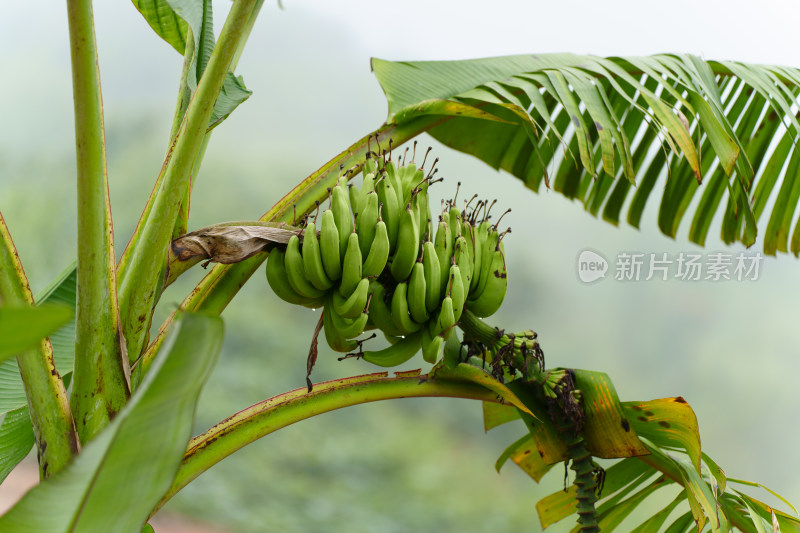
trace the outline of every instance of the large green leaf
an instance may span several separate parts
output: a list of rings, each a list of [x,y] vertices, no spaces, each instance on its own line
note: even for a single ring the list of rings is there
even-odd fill
[[[427,114],[449,117],[428,132],[448,146],[476,156],[494,168],[508,171],[536,192],[544,181],[567,197],[581,201],[589,212],[617,224],[626,205],[628,222],[638,228],[647,203],[658,203],[658,226],[672,237],[693,208],[689,239],[703,246],[713,218],[722,219],[721,239],[728,244],[737,239],[750,246],[756,238],[756,225],[779,181],[783,183],[776,194],[764,240],[764,252],[789,251],[800,255],[800,222],[790,229],[800,202],[800,180],[795,180],[796,166],[782,164],[787,159],[799,161],[797,142],[800,132],[796,109],[800,86],[800,70],[782,67],[708,61],[688,55],[612,58],[566,54],[536,54],[459,61],[393,62],[373,58],[372,66],[390,104],[387,122],[401,124]],[[475,111],[463,114],[442,112],[447,103],[465,105],[492,116],[488,119]],[[779,140],[780,145],[768,162],[765,156]]]
[[[40,306],[14,307],[6,306],[0,307],[0,362],[10,358],[28,349],[35,347],[39,342],[50,334],[70,321],[73,316],[73,311],[70,307],[59,305],[44,305]]]
[[[218,317],[184,314],[174,325],[161,351],[137,392],[107,428],[86,446],[70,466],[30,491],[6,514],[0,518],[0,530],[11,532],[105,531],[139,532],[152,510],[169,487],[179,466],[189,438],[198,396],[216,361],[222,341],[222,321]]]
[[[34,444],[34,435],[27,407],[22,407],[0,415],[0,484],[14,467],[27,456]]]
[[[191,64],[186,80],[187,88],[191,93],[195,90],[205,68],[215,44],[213,28],[212,0],[132,0],[134,5],[157,34],[183,55],[187,49],[187,40],[192,39],[189,49],[192,53]],[[228,72],[223,87],[217,100],[209,124],[209,130],[222,122],[240,104],[252,94],[245,86],[242,78]]]
[[[0,413],[28,406],[16,361],[12,359],[0,364]],[[76,304],[76,267],[74,263],[69,266],[35,297],[35,301],[40,304],[59,304],[74,309]],[[71,320],[49,336],[53,349],[53,354],[56,367],[62,376],[66,376],[72,372],[74,355],[75,333],[75,321]]]

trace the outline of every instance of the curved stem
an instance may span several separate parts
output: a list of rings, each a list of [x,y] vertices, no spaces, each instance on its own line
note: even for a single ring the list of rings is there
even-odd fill
[[[233,415],[190,441],[183,462],[171,487],[153,513],[185,486],[212,466],[248,444],[279,429],[314,416],[345,407],[382,400],[413,397],[454,397],[501,403],[501,399],[497,393],[477,384],[463,381],[430,378],[417,372],[397,372],[396,377],[390,378],[386,372],[358,376],[316,384],[312,392],[303,387],[263,401]]]

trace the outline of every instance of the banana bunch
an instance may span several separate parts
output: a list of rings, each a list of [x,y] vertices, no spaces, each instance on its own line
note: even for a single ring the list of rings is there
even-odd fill
[[[384,152],[380,158],[368,155],[363,167],[363,185],[359,188],[348,185],[345,175],[330,192],[330,207],[306,224],[302,232],[290,239],[284,250],[277,248],[270,253],[266,268],[268,282],[277,295],[288,302],[312,308],[322,307],[325,339],[333,350],[354,355],[381,366],[393,366],[404,363],[422,349],[424,360],[435,363],[465,308],[480,317],[490,316],[498,309],[506,293],[507,283],[502,234],[490,223],[487,203],[481,202],[470,212],[465,204],[464,214],[456,207],[454,199],[438,218],[435,237],[427,190],[434,181],[436,160],[428,173],[414,163],[398,164]],[[358,337],[368,329],[380,329],[391,344],[385,350],[363,351]]]

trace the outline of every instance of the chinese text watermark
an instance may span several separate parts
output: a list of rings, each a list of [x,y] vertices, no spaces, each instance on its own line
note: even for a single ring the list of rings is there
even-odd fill
[[[758,281],[762,258],[762,253],[730,252],[692,253],[679,252],[671,254],[664,252],[659,253],[619,252],[611,263],[601,254],[593,250],[584,250],[578,255],[577,268],[579,279],[585,283],[591,283],[605,278],[613,273],[613,279],[617,281],[649,281],[655,279],[665,281],[672,279],[683,281]]]

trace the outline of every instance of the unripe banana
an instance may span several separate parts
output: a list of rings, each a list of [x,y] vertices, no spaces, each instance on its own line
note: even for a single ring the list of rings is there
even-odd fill
[[[362,270],[362,276],[367,277],[375,277],[381,274],[387,264],[390,248],[390,244],[385,221],[379,220],[376,225],[374,238],[368,254],[364,262]]]
[[[491,227],[489,221],[485,220],[478,225],[474,232],[473,273],[469,291],[470,295],[480,284],[480,278],[482,274],[484,248],[488,240],[488,234]]]
[[[386,334],[395,337],[403,336],[403,332],[398,329],[394,324],[392,317],[391,311],[385,300],[385,289],[382,284],[376,281],[370,281],[369,289],[371,296],[369,314],[370,320],[375,326]]]
[[[328,278],[334,281],[340,279],[342,274],[341,255],[339,249],[339,235],[332,210],[329,209],[324,212],[322,216],[320,236],[320,251],[324,268]]]
[[[323,312],[323,322],[325,337],[328,344],[333,350],[342,353],[347,353],[355,349],[359,346],[358,341],[347,339],[334,324],[333,319],[334,312],[332,308],[331,297],[329,297],[326,302]]]
[[[438,257],[433,242],[430,239],[423,244],[423,264],[426,287],[426,299],[425,297],[426,308],[429,313],[433,312],[439,305],[441,300],[440,290],[442,273]]]
[[[345,253],[349,236],[353,231],[353,219],[348,194],[340,184],[332,189],[331,204],[331,208],[339,235],[339,251],[341,257]]]
[[[393,161],[390,161],[385,164],[383,171],[385,177],[393,188],[398,198],[398,207],[403,207],[409,200],[405,197],[407,189],[403,185],[402,180],[398,172],[397,167]]]
[[[429,318],[429,314],[426,307],[426,298],[427,294],[425,274],[425,270],[422,262],[419,261],[414,264],[409,280],[407,297],[409,310],[413,319],[417,322],[422,323],[426,322]]]
[[[466,238],[463,236],[459,236],[454,243],[453,262],[459,266],[463,284],[465,291],[468,291],[471,281],[473,264],[469,255],[468,244]]]
[[[374,192],[375,188],[376,176],[374,172],[365,173],[363,175],[363,182],[360,191],[360,197],[364,199],[368,193]]]
[[[465,284],[458,264],[453,264],[450,268],[449,278],[450,278],[449,294],[452,298],[454,315],[455,321],[459,319],[463,310],[467,295],[466,293]]]
[[[302,296],[293,289],[289,282],[284,262],[285,258],[285,252],[278,248],[274,248],[270,253],[267,260],[266,271],[266,276],[269,284],[273,291],[283,300],[289,303],[314,308],[320,307],[324,302],[322,298],[309,298]]]
[[[352,319],[358,317],[366,307],[369,291],[369,281],[366,277],[360,280],[357,286],[347,298],[343,297],[338,291],[333,291],[332,300],[333,307],[338,314],[342,317]]]
[[[487,281],[482,292],[472,301],[468,302],[468,307],[476,316],[483,317],[487,317],[495,313],[501,305],[504,299],[507,289],[507,273],[504,255],[501,242],[493,254],[491,262]]]
[[[373,159],[371,154],[367,153],[365,161],[362,167],[362,175],[373,174],[378,170],[378,164],[375,159]]]
[[[396,245],[399,225],[400,221],[400,212],[398,208],[397,197],[396,193],[385,177],[376,184],[376,189],[381,205],[381,217],[386,224],[390,243],[390,250],[394,250]]]
[[[375,235],[376,225],[379,219],[379,210],[378,197],[376,193],[372,192],[367,195],[361,209],[358,213],[355,224],[356,230],[358,234],[362,256],[367,257]]]
[[[303,264],[306,276],[315,288],[325,291],[331,287],[333,283],[326,274],[324,268],[321,255],[319,242],[317,236],[315,223],[311,222],[306,227],[304,231],[304,237],[302,245],[302,250]]]
[[[440,288],[437,302],[441,300],[445,295],[448,283],[448,278],[447,276],[452,257],[452,236],[450,228],[446,221],[440,220],[438,226],[434,245],[441,270],[440,281]]]
[[[349,298],[362,279],[362,259],[358,236],[356,232],[351,232],[349,236],[342,266],[343,271],[341,281],[338,290],[342,297]]]
[[[416,164],[412,162],[407,165],[403,168],[402,181],[404,188],[409,189],[420,186],[425,177],[424,172],[416,168]]]
[[[407,298],[407,283],[401,282],[396,287],[392,297],[391,308],[391,313],[394,324],[398,330],[402,332],[404,336],[415,332],[421,329],[421,324],[416,322],[410,317],[409,312]]]
[[[347,184],[346,187],[348,194],[350,207],[353,213],[361,213],[362,207],[360,195],[360,191],[351,184]]]
[[[489,278],[492,260],[494,252],[498,245],[499,234],[496,229],[490,227],[485,240],[482,246],[482,256],[480,273],[473,276],[478,278],[477,285],[471,289],[469,299],[477,299],[485,289],[485,285]]]
[[[349,318],[343,317],[336,312],[335,305],[326,307],[325,312],[331,312],[331,320],[333,325],[341,337],[348,339],[354,339],[363,333],[368,321],[369,314],[364,310],[355,318]],[[332,294],[335,299],[337,293],[334,291]]]
[[[443,300],[436,320],[429,322],[430,333],[433,335],[439,335],[453,327],[456,322],[452,297],[448,294]]]
[[[314,299],[322,297],[325,293],[312,285],[306,276],[303,264],[303,259],[300,250],[300,244],[298,235],[293,235],[288,242],[284,259],[284,263],[286,270],[289,283],[292,289],[303,297]]]
[[[409,335],[392,345],[382,350],[376,351],[367,351],[363,352],[363,356],[364,360],[379,366],[387,367],[396,366],[404,363],[413,357],[419,350],[421,346],[422,331]]]
[[[461,234],[466,244],[467,260],[466,260],[469,267],[469,272],[470,284],[465,284],[465,289],[468,291],[470,287],[474,265],[474,245],[475,241],[474,228],[467,220],[463,220],[461,227]],[[464,271],[462,266],[462,268],[462,274]]]
[[[461,233],[461,211],[456,207],[454,206],[449,209],[448,214],[448,224],[451,229],[451,237],[453,244],[455,240]]]
[[[424,241],[424,236],[429,227],[430,215],[430,209],[427,189],[429,183],[425,182],[420,185],[419,190],[413,198],[413,205],[416,218],[418,222],[418,226],[420,241]]]
[[[444,337],[441,335],[437,335],[433,336],[430,332],[428,327],[422,329],[422,337],[421,342],[423,358],[427,363],[434,364],[438,360],[441,349],[444,343]]]
[[[399,224],[397,242],[390,269],[393,277],[398,282],[405,281],[409,276],[418,256],[419,248],[419,233],[417,223],[410,207],[408,207],[401,213]]]

